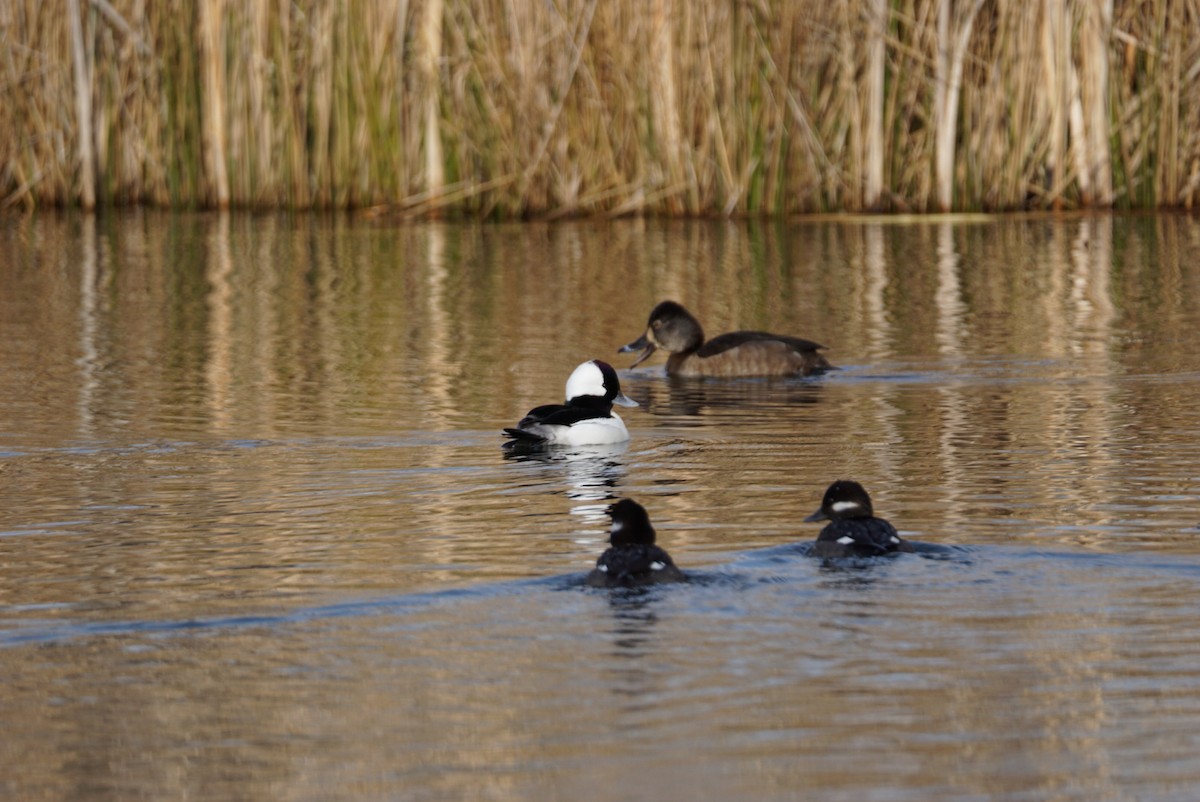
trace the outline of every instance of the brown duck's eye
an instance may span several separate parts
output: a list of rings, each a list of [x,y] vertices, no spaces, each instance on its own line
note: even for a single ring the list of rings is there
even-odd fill
[[[661,320],[654,320],[651,325],[652,329],[657,330],[661,328],[662,322]]]

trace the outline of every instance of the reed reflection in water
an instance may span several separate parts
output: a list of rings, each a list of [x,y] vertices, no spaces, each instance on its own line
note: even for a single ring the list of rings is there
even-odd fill
[[[1198,490],[1200,225],[1190,217],[799,221],[780,224],[628,221],[490,226],[442,223],[381,227],[344,217],[125,215],[99,218],[44,215],[0,224],[0,674],[0,708],[7,723],[0,787],[10,797],[625,798],[644,795],[840,799],[1178,799],[1199,785],[1196,602],[1200,595]],[[827,343],[840,370],[816,380],[669,381],[658,357],[630,372],[614,350],[640,333],[651,307],[668,296],[687,304],[711,335],[739,328],[775,330]],[[535,405],[559,400],[569,371],[591,356],[610,360],[641,409],[621,410],[634,440],[615,448],[517,457],[501,453],[499,430]],[[842,570],[806,559],[795,545],[817,534],[801,521],[836,476],[857,477],[906,536],[957,550]],[[663,545],[695,581],[641,595],[593,593],[577,586],[607,541],[607,504],[629,495],[647,506]]]

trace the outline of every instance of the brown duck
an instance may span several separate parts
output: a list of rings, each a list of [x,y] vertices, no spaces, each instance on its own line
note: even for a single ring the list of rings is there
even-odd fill
[[[720,335],[706,342],[701,324],[682,305],[673,301],[662,301],[651,312],[645,333],[638,339],[620,348],[619,353],[643,351],[630,368],[637,366],[660,348],[670,353],[665,369],[669,376],[690,377],[769,377],[802,376],[820,373],[834,368],[818,351],[826,347],[809,340],[757,331],[738,331]]]

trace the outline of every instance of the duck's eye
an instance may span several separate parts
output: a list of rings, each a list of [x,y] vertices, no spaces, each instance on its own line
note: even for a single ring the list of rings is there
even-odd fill
[[[661,328],[662,322],[661,320],[656,320],[651,323],[651,328],[656,331]]]

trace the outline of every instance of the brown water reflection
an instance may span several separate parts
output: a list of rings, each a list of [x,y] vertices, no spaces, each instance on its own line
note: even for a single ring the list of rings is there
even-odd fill
[[[343,217],[133,214],[98,218],[48,215],[0,221],[0,671],[1,795],[16,798],[446,798],[1183,799],[1200,783],[1200,641],[1192,621],[1200,593],[1200,342],[1200,221],[1184,217],[804,221],[773,223],[623,221],[517,225],[424,224],[385,228]],[[840,370],[819,380],[696,382],[666,380],[659,357],[621,378],[642,409],[622,411],[634,440],[611,449],[514,459],[501,453],[499,430],[534,405],[559,399],[569,370],[589,356],[629,365],[614,349],[638,335],[653,304],[669,296],[684,302],[713,334],[736,328],[775,329],[827,343]],[[852,571],[820,566],[788,546],[816,534],[801,521],[834,476],[862,479],[882,513],[917,540],[969,547],[944,559],[905,559]],[[572,587],[603,547],[608,502],[626,494],[642,500],[693,585],[629,599]]]
[[[799,223],[784,227],[692,222],[498,226],[428,225],[381,230],[341,219],[145,217],[106,221],[58,219],[6,223],[6,323],[11,332],[6,368],[64,382],[44,392],[78,389],[78,433],[88,436],[89,415],[127,417],[103,406],[130,399],[118,387],[141,390],[136,402],[157,433],[181,391],[203,392],[203,397],[181,399],[205,431],[283,430],[295,411],[299,430],[346,412],[367,417],[373,432],[384,413],[414,428],[462,428],[486,413],[505,421],[520,404],[560,393],[561,376],[584,355],[614,356],[614,346],[638,331],[650,307],[661,297],[685,298],[712,333],[744,325],[800,332],[831,344],[839,361],[863,366],[893,360],[941,359],[946,370],[962,359],[1074,360],[1063,369],[1099,373],[1192,369],[1192,356],[1173,346],[1195,323],[1190,300],[1196,280],[1181,264],[1196,250],[1196,224],[1189,218],[1044,220],[921,224]],[[409,395],[419,388],[422,419],[404,421]],[[30,366],[35,349],[44,364]]]

